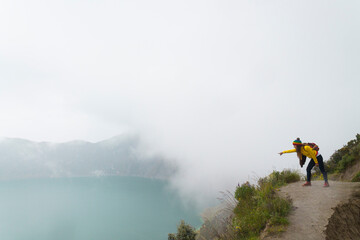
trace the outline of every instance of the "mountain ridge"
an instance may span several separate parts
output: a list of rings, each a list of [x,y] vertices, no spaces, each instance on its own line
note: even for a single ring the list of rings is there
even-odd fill
[[[130,176],[139,176],[149,178],[159,178],[166,179],[177,172],[177,167],[175,163],[160,155],[156,155],[149,156],[142,153],[140,137],[133,135],[119,135],[114,137],[93,143],[87,141],[77,140],[60,143],[44,142],[36,142],[25,139],[17,138],[3,138],[0,142],[0,179],[24,178],[43,177],[65,177],[88,176],[113,175]]]

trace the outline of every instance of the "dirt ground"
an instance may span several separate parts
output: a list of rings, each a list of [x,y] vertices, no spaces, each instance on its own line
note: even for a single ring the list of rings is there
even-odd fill
[[[325,189],[323,186],[323,181],[313,181],[311,187],[302,187],[302,182],[292,183],[280,189],[280,195],[292,198],[294,209],[288,218],[290,223],[286,231],[278,237],[265,237],[266,240],[284,239],[289,240],[301,240],[305,239],[310,240],[325,240],[326,237],[324,231],[328,223],[328,219],[333,215],[334,209],[340,202],[344,202],[350,199],[353,193],[360,188],[360,183],[329,181],[330,187]]]

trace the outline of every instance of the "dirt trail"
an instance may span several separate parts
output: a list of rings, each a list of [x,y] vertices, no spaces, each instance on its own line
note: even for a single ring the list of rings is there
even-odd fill
[[[329,219],[334,212],[333,208],[335,208],[340,202],[347,201],[356,190],[360,188],[360,183],[330,181],[330,188],[323,188],[323,181],[313,181],[311,187],[302,187],[300,182],[290,184],[280,189],[280,196],[289,197],[293,200],[294,209],[288,218],[290,223],[286,231],[280,237],[266,237],[265,240],[279,239],[304,240],[302,239],[313,240],[321,240],[325,239],[324,231]]]

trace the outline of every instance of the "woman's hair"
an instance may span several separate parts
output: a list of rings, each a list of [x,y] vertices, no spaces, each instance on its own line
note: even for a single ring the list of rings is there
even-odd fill
[[[303,160],[302,159],[301,147],[303,146],[301,141],[300,138],[298,138],[292,143],[297,143],[295,144],[294,144],[295,150],[296,148],[297,155],[299,159],[299,160]]]

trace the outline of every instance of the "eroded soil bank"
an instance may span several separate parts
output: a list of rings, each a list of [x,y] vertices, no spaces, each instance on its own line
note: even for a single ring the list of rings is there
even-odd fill
[[[355,193],[352,199],[347,202],[339,204],[334,210],[334,214],[330,217],[329,222],[325,230],[326,240],[345,240],[352,239],[356,240],[360,239],[360,191]]]

